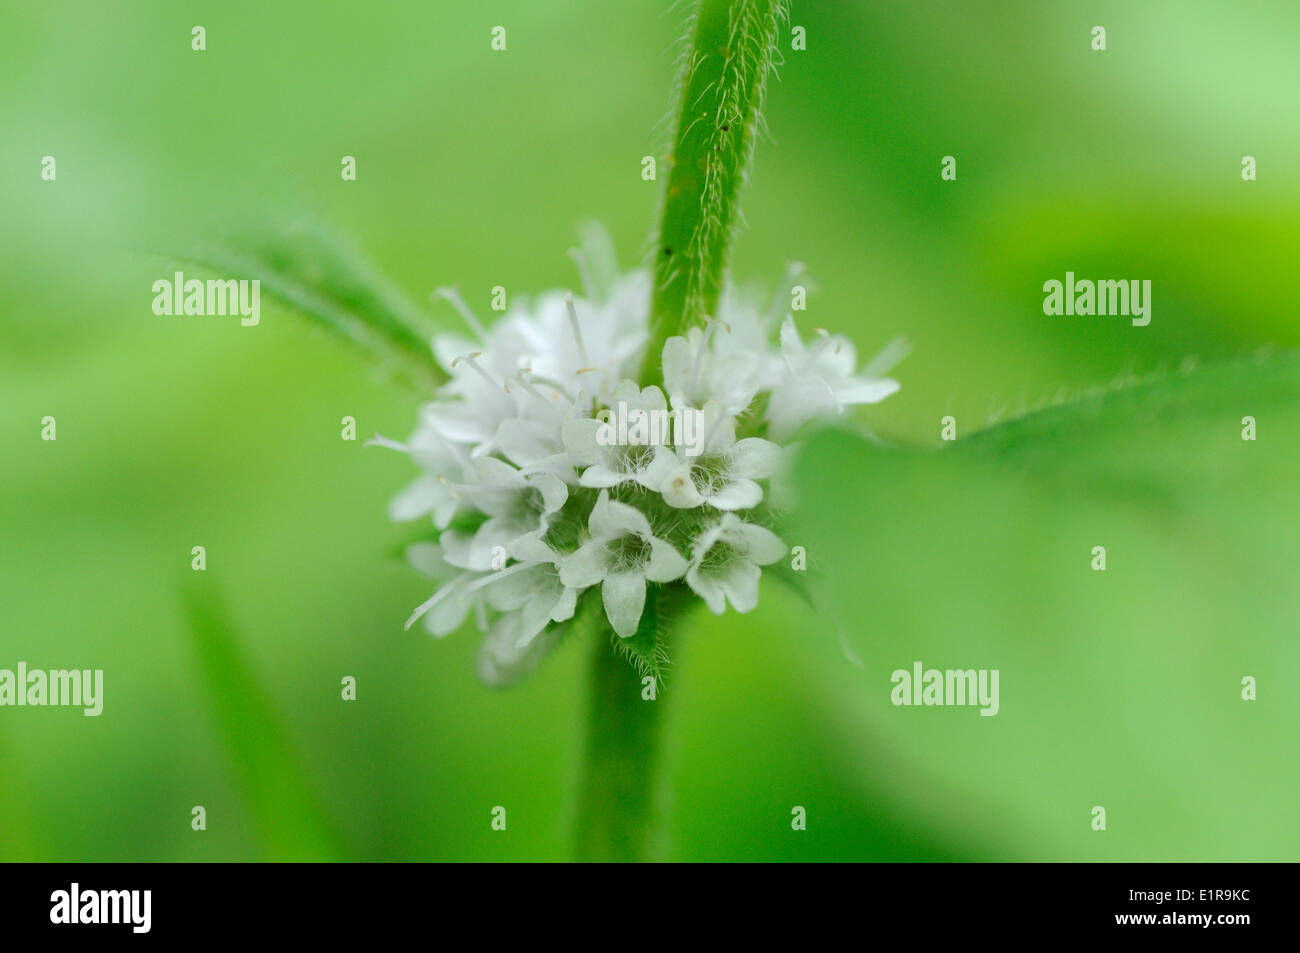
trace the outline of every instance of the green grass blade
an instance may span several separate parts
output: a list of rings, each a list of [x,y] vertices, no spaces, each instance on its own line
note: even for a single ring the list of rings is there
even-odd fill
[[[342,852],[336,831],[329,822],[263,688],[243,658],[225,608],[210,584],[187,583],[181,591],[200,670],[214,707],[217,723],[228,747],[245,800],[262,835],[265,855],[272,861],[326,861],[340,859]]]

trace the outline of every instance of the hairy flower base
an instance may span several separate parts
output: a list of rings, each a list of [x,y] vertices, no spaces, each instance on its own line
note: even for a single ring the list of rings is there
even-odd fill
[[[716,321],[666,342],[662,351],[664,389],[629,379],[648,334],[649,277],[638,271],[619,279],[603,236],[596,236],[578,256],[583,276],[608,275],[607,284],[588,288],[584,299],[556,292],[539,297],[530,308],[517,305],[488,330],[453,291],[441,292],[463,315],[473,336],[438,335],[432,347],[452,378],[421,411],[419,427],[405,444],[377,436],[373,442],[408,454],[425,472],[389,506],[393,519],[431,518],[437,539],[408,548],[411,565],[438,582],[437,590],[410,616],[437,637],[457,630],[471,614],[486,635],[479,670],[487,681],[504,681],[532,668],[571,620],[598,598],[609,626],[630,645],[639,641],[648,600],[661,591],[692,593],[715,613],[755,609],[761,568],[782,559],[788,548],[772,528],[779,518],[772,496],[786,442],[808,421],[839,414],[849,405],[879,401],[898,388],[879,359],[861,376],[851,343],[822,331],[806,345],[788,313],[781,322],[778,347],[772,341],[779,313],[762,314],[727,288]],[[682,419],[693,422],[690,441],[671,441],[666,427],[611,427],[609,421]]]

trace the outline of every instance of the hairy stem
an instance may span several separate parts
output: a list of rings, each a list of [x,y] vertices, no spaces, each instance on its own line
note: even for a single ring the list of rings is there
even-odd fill
[[[761,105],[768,74],[773,65],[778,33],[787,13],[787,0],[699,0],[675,96],[677,115],[671,157],[671,170],[664,195],[654,263],[655,284],[651,305],[651,334],[642,369],[642,383],[657,379],[663,343],[714,313],[721,290],[729,243],[737,215],[739,191],[745,180],[761,120]]]
[[[591,660],[585,742],[575,822],[576,858],[582,861],[640,861],[657,859],[662,849],[663,791],[660,767],[665,702],[657,676],[643,666],[635,665],[611,631],[606,630],[596,635]],[[675,622],[679,624],[687,598],[675,586],[649,596],[641,626],[663,644]],[[654,700],[647,700],[647,678],[655,678]]]

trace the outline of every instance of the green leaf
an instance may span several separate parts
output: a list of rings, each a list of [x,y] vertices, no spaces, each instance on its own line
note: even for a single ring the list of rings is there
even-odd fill
[[[339,859],[342,852],[335,830],[329,822],[263,689],[243,658],[227,614],[211,583],[187,582],[181,590],[193,642],[218,723],[230,753],[244,798],[260,829],[267,858],[276,861],[325,861]]]
[[[788,13],[785,0],[701,0],[697,6],[674,97],[676,116],[669,177],[664,193],[654,261],[655,286],[651,304],[651,335],[640,380],[646,384],[659,375],[663,342],[715,313],[741,193],[761,126],[761,107],[779,30]]]
[[[348,239],[320,225],[268,226],[202,243],[183,259],[223,275],[260,280],[262,290],[358,348],[395,375],[425,391],[447,378],[433,357],[430,343],[432,326],[420,309],[403,291],[384,276]]]
[[[856,754],[872,745],[904,759],[909,769],[873,779],[883,793],[933,810],[955,839],[979,838],[986,856],[1001,859],[1282,860],[1300,855],[1300,826],[1291,821],[1300,774],[1300,694],[1294,690],[1300,663],[1300,493],[1300,357],[1290,354],[1209,367],[1090,396],[991,428],[939,451],[886,448],[842,431],[811,438],[798,464],[800,540],[827,575],[827,593],[862,669],[846,662],[831,631],[804,642],[845,724],[845,754],[872,771]],[[927,669],[999,669],[999,713],[981,717],[975,708],[895,706],[890,675],[918,661]],[[1242,678],[1257,679],[1258,701],[1242,700]],[[1091,829],[1093,807],[1107,810],[1107,831]],[[1242,439],[1246,416],[1256,419],[1257,440]],[[1106,569],[1093,570],[1095,546],[1105,546]]]

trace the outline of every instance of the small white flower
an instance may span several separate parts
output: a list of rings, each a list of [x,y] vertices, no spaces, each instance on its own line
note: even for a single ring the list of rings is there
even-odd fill
[[[421,424],[405,445],[376,434],[365,446],[382,446],[408,454],[426,472],[393,498],[389,506],[389,518],[395,522],[406,522],[432,514],[433,523],[439,529],[444,529],[450,522],[459,508],[459,502],[449,483],[459,479],[468,461],[468,453],[449,443],[428,426]]]
[[[569,421],[564,426],[563,437],[566,450],[578,464],[585,467],[579,479],[582,486],[596,488],[611,488],[626,482],[634,482],[657,493],[665,477],[676,465],[675,456],[664,443],[624,444],[602,442],[601,433],[608,430],[609,424],[593,418]],[[667,413],[667,404],[662,391],[653,385],[642,389],[631,380],[621,382],[614,390],[611,400],[615,405],[624,408],[629,416],[639,413]]]
[[[492,624],[479,656],[479,674],[487,683],[498,684],[510,680],[534,666],[549,645],[548,625],[572,619],[581,589],[564,585],[559,574],[559,564],[562,557],[543,541],[541,531],[520,537],[510,547],[512,556],[521,561],[499,573],[500,579],[486,588],[488,601],[492,607],[502,613]]]
[[[563,622],[573,617],[578,597],[585,587],[566,585],[561,577],[560,567],[565,556],[557,552],[544,542],[542,531],[520,536],[510,545],[510,554],[526,567],[504,586],[493,587],[492,598],[494,607],[504,610],[519,609],[525,619],[537,624],[535,630],[530,625],[524,627],[526,631],[537,631],[549,622]]]
[[[498,570],[504,568],[493,564],[495,555],[508,552],[510,547],[519,537],[545,529],[567,500],[568,488],[559,478],[550,473],[524,474],[508,464],[490,457],[475,460],[473,467],[475,482],[456,486],[462,500],[490,517],[471,535],[449,530],[441,538],[445,559],[453,565],[472,570]]]
[[[757,607],[760,567],[777,561],[786,554],[787,548],[780,538],[766,528],[741,521],[735,514],[728,513],[698,536],[692,546],[692,557],[685,577],[687,585],[704,600],[713,613],[722,614],[728,601],[737,612],[744,613]]]
[[[777,440],[785,440],[809,420],[839,415],[845,406],[879,402],[897,391],[900,385],[893,379],[854,375],[857,368],[856,351],[848,339],[819,330],[819,340],[806,347],[798,333],[792,316],[787,315],[780,331],[781,352],[785,365],[784,377],[772,391],[766,412],[771,434]]]
[[[884,376],[906,349],[896,343],[859,371],[851,343],[823,332],[807,346],[787,316],[775,345],[769,333],[803,267],[793,264],[771,308],[761,311],[729,284],[721,292],[716,319],[667,341],[661,352],[665,389],[627,379],[638,370],[649,331],[650,276],[645,270],[619,277],[608,237],[592,231],[576,255],[586,297],[556,291],[528,300],[516,296],[503,318],[486,328],[454,290],[437,292],[463,316],[467,332],[437,334],[432,349],[451,377],[420,410],[418,426],[405,444],[377,436],[370,442],[406,453],[423,472],[389,504],[392,520],[431,519],[439,541],[416,544],[406,550],[411,565],[437,582],[436,591],[409,616],[439,638],[461,627],[471,615],[485,636],[479,656],[479,674],[490,683],[511,680],[535,666],[596,585],[610,626],[622,638],[635,635],[645,608],[648,582],[690,589],[715,612],[755,608],[761,569],[786,554],[784,542],[757,523],[783,507],[777,475],[784,442],[807,421],[885,398],[899,386]],[[613,441],[605,409],[625,427]],[[738,418],[750,436],[737,440]]]
[[[703,433],[702,452],[694,457],[679,451],[677,467],[666,476],[661,488],[665,502],[676,508],[693,508],[707,503],[717,509],[730,511],[753,508],[761,502],[764,493],[756,480],[768,478],[775,472],[780,456],[780,447],[759,437],[736,440],[734,420],[719,403],[710,401],[700,414]]]
[[[665,387],[674,407],[697,407],[715,400],[731,414],[740,414],[750,405],[758,389],[758,375],[763,352],[743,349],[723,349],[710,345],[718,339],[718,321],[710,321],[706,330],[691,328],[685,337],[675,336],[665,342],[662,359]]]
[[[474,611],[483,630],[486,614],[480,583],[486,574],[463,570],[447,562],[441,547],[433,543],[417,543],[407,547],[406,554],[409,563],[422,574],[439,581],[446,580],[430,599],[415,609],[405,625],[408,630],[416,621],[423,619],[426,630],[436,637],[441,638],[459,629],[470,612]]]
[[[492,624],[480,648],[477,664],[477,671],[480,678],[489,685],[502,685],[516,680],[533,669],[550,648],[556,638],[547,630],[533,631],[531,624],[522,612],[511,612],[499,616]]]
[[[631,505],[609,500],[608,491],[602,490],[592,511],[588,525],[591,538],[560,564],[560,578],[566,586],[581,588],[600,584],[603,604],[610,624],[620,637],[630,637],[636,633],[645,604],[647,580],[664,583],[680,578],[687,568],[687,562],[670,543],[655,536],[645,515]]]

